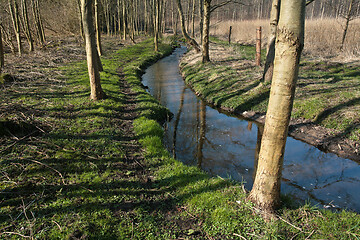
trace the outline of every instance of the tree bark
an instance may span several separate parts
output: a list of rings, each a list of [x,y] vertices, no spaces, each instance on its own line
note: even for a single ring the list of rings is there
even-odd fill
[[[46,41],[45,34],[42,22],[39,8],[39,4],[38,0],[32,0],[32,7],[35,23],[36,28],[39,41],[42,45],[44,45]]]
[[[342,50],[344,45],[347,33],[347,32],[349,25],[350,20],[351,22],[352,12],[353,6],[355,2],[355,0],[351,0],[350,3],[349,8],[345,17],[345,27],[343,32],[341,46],[340,45],[340,50]]]
[[[192,38],[195,38],[195,18],[196,4],[196,0],[193,0],[193,4],[192,15]]]
[[[3,67],[4,69],[4,51],[2,37],[2,30],[0,27],[0,75],[2,72]]]
[[[202,61],[203,63],[210,62],[209,49],[209,30],[210,26],[211,6],[211,0],[204,0],[204,15],[203,30],[202,49]]]
[[[264,69],[262,80],[263,83],[270,83],[273,75],[274,60],[275,54],[275,44],[277,27],[279,19],[280,4],[280,0],[273,0],[272,3],[270,19],[270,32],[269,36],[268,43],[267,55],[265,64]]]
[[[18,51],[19,55],[22,55],[23,49],[22,50],[21,33],[20,24],[18,7],[17,2],[9,0],[8,5],[9,3],[9,9],[12,19],[14,29],[17,41],[18,47]]]
[[[180,18],[181,26],[182,33],[185,39],[186,43],[194,47],[196,51],[196,52],[200,52],[200,48],[198,44],[194,39],[189,36],[186,30],[185,21],[184,17],[180,0],[176,0],[177,5]]]
[[[3,46],[4,44],[5,43],[10,49],[13,54],[17,53],[16,52],[15,47],[11,38],[11,34],[9,34],[0,21],[0,28],[2,31],[3,39],[3,43],[4,41]]]
[[[95,15],[95,26],[96,38],[98,54],[100,57],[102,54],[101,36],[101,35],[99,18],[99,4],[98,0],[94,0],[95,2],[95,9],[94,7]]]
[[[201,43],[202,45],[203,39],[203,13],[204,15],[203,8],[203,1],[205,0],[199,0],[199,18],[200,16],[199,24],[199,28]]]
[[[270,94],[269,102],[259,156],[258,167],[253,187],[248,198],[255,203],[262,210],[266,217],[271,216],[280,204],[280,190],[283,160],[288,129],[292,108],[298,73],[300,57],[304,41],[304,28],[305,0],[281,0],[281,8],[276,39],[274,70]]]
[[[123,7],[122,11],[123,17],[123,38],[124,42],[126,40],[127,32],[127,18],[126,7],[127,3],[126,5],[126,0],[123,0],[122,3],[123,3],[122,7]]]
[[[96,44],[95,33],[93,23],[93,19],[92,6],[93,0],[81,0],[82,8],[82,16],[84,28],[85,41],[86,45],[87,63],[91,90],[90,99],[95,100],[99,100],[104,98],[105,96],[101,86],[99,69],[98,60],[98,54]]]
[[[81,7],[81,1],[79,0],[77,0],[79,13],[79,20],[80,30],[79,28],[80,32],[80,35],[84,42],[84,39],[85,41],[83,26],[82,16]]]
[[[158,45],[159,39],[158,41],[159,35],[159,28],[160,22],[159,24],[160,18],[160,0],[154,0],[154,37],[155,51],[158,51]]]
[[[21,3],[22,9],[23,25],[25,34],[28,41],[29,46],[29,50],[30,52],[34,51],[34,45],[31,31],[29,21],[27,6],[27,4],[26,0],[22,0]]]

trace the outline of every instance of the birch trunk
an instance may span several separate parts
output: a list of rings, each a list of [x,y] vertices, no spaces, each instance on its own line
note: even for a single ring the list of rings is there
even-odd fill
[[[283,159],[289,124],[292,108],[298,73],[300,57],[303,46],[304,38],[304,28],[305,0],[281,0],[281,8],[276,39],[274,70],[272,82],[269,102],[261,145],[258,163],[258,167],[253,187],[248,198],[255,203],[258,207],[264,211],[265,216],[272,216],[275,210],[280,204],[280,188],[283,163]]]
[[[86,45],[87,63],[91,90],[90,99],[95,100],[99,100],[104,98],[105,96],[101,86],[100,79],[98,55],[96,44],[95,33],[93,23],[93,19],[92,6],[93,0],[81,0],[82,8],[82,16],[84,28],[85,41]]]

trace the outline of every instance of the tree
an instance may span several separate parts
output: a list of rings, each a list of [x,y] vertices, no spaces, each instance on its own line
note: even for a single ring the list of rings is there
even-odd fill
[[[86,47],[87,61],[90,84],[91,92],[90,99],[95,100],[99,100],[104,98],[105,94],[102,89],[100,81],[99,64],[99,58],[96,45],[95,32],[94,32],[92,8],[93,0],[81,0],[83,25],[84,27],[84,32]]]
[[[202,61],[203,63],[210,62],[209,49],[209,37],[210,23],[211,13],[215,10],[226,5],[230,3],[234,3],[243,4],[239,1],[234,0],[230,0],[222,1],[212,6],[212,4],[211,6],[212,0],[203,0],[203,24],[202,45]]]
[[[21,34],[20,21],[19,16],[18,5],[16,1],[9,0],[8,2],[9,6],[9,10],[11,15],[12,20],[15,33],[17,41],[18,47],[18,52],[20,56],[22,53],[22,49]]]
[[[85,40],[83,26],[82,16],[81,9],[81,0],[77,0],[77,4],[79,13],[79,21],[80,31],[80,35],[83,40]]]
[[[272,3],[270,17],[270,33],[268,39],[268,47],[267,54],[262,81],[262,82],[266,83],[271,81],[273,73],[273,67],[274,67],[273,63],[275,55],[275,46],[276,34],[279,18],[280,4],[280,0],[273,0]]]
[[[4,52],[2,38],[2,30],[0,27],[0,75],[2,72],[2,70],[4,66]]]
[[[342,50],[344,45],[348,29],[350,21],[354,20],[356,16],[355,5],[356,1],[354,0],[350,0],[349,6],[347,11],[343,16],[345,19],[345,24],[343,33],[342,38],[341,47],[340,45],[340,50]]]
[[[95,14],[95,26],[96,38],[98,54],[100,57],[102,54],[101,37],[100,25],[99,18],[99,2],[98,0],[94,0],[95,2],[94,6],[96,7],[94,8]]]
[[[180,18],[181,26],[182,33],[185,39],[186,43],[194,47],[197,52],[200,52],[200,48],[197,42],[192,38],[188,35],[185,24],[185,20],[181,4],[180,0],[176,0],[177,5]]]
[[[203,12],[203,21],[202,48],[202,61],[203,63],[210,62],[209,49],[209,31],[210,27],[211,7],[211,1],[213,0],[203,0]]]
[[[305,0],[281,0],[280,14],[279,19],[275,52],[274,72],[273,75],[269,102],[259,156],[258,167],[253,187],[248,198],[264,211],[265,217],[269,212],[271,215],[280,204],[280,187],[283,162],[283,158],[291,113],[295,91],[298,73],[300,57],[304,42],[304,32]]]
[[[203,1],[205,0],[199,0],[199,19],[200,17],[199,22],[199,28],[201,43],[202,45],[203,33]]]
[[[275,52],[275,47],[276,35],[279,18],[280,8],[280,4],[281,0],[272,0],[271,10],[270,15],[270,31],[268,39],[268,43],[267,54],[264,70],[262,80],[263,83],[270,83],[273,75],[274,62]],[[316,0],[308,0],[306,3],[306,7],[307,6]]]
[[[32,7],[35,23],[36,28],[39,41],[42,45],[44,45],[46,41],[45,33],[44,29],[40,12],[39,1],[37,0],[32,0]]]
[[[161,0],[154,0],[154,37],[155,51],[158,51],[158,45],[159,39],[158,41],[159,36],[160,20],[160,12]]]
[[[22,20],[24,31],[25,34],[29,44],[29,50],[30,52],[34,51],[34,47],[32,35],[30,27],[28,14],[27,5],[27,1],[25,0],[21,0],[22,16]]]

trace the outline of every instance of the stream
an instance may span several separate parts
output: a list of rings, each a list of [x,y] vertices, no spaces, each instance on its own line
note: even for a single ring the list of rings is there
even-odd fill
[[[179,60],[186,51],[186,47],[176,48],[173,54],[159,61],[148,68],[142,78],[143,84],[149,87],[149,92],[174,114],[173,119],[166,123],[164,142],[168,150],[179,160],[188,165],[196,165],[212,175],[243,182],[248,190],[251,189],[262,132],[262,126],[252,122],[247,121],[221,113],[207,105],[195,95],[193,91],[186,86],[179,71]],[[295,139],[288,137],[285,152],[281,191],[300,203],[309,202],[321,208],[353,210],[360,213],[360,164],[351,160],[341,158],[331,153],[325,153],[312,146]]]

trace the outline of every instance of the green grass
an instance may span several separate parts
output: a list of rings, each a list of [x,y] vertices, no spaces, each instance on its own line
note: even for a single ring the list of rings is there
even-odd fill
[[[359,64],[349,63],[349,64],[325,62],[316,62],[305,59],[301,64],[300,71],[294,103],[292,118],[303,118],[308,119],[322,126],[336,130],[349,139],[356,141],[360,141],[360,126],[359,122],[360,116],[360,77]],[[233,50],[229,50],[229,56],[225,61],[219,62],[215,60],[213,63],[203,64],[196,62],[188,63],[186,57],[182,60],[181,65],[182,72],[185,76],[185,81],[198,93],[205,99],[218,107],[223,108],[232,112],[240,112],[252,110],[258,112],[265,112],[267,108],[269,93],[269,86],[260,85],[260,80],[262,76],[262,68],[258,68],[254,66],[254,47],[250,46],[244,46],[236,43],[229,46],[227,42],[212,37],[213,42],[222,46]],[[234,62],[242,63],[240,62],[252,61],[252,63],[245,65],[230,65]],[[262,56],[264,62],[264,56]]]
[[[3,94],[8,103],[21,105],[25,115],[34,114],[32,123],[46,130],[46,134],[31,136],[7,149],[14,140],[2,138],[1,146],[0,205],[0,239],[21,239],[19,234],[39,239],[205,239],[212,238],[222,239],[241,239],[240,235],[248,239],[304,239],[308,237],[319,239],[359,239],[360,218],[358,214],[347,212],[334,213],[307,206],[290,208],[285,205],[279,212],[282,218],[291,224],[281,221],[267,223],[255,213],[251,204],[245,200],[246,194],[242,191],[241,184],[219,178],[212,178],[198,168],[185,165],[171,157],[162,144],[163,131],[160,123],[170,113],[148,94],[141,85],[140,75],[144,67],[172,50],[168,45],[161,45],[161,53],[154,53],[152,41],[148,40],[122,49],[103,58],[104,70],[101,74],[103,87],[109,98],[95,102],[89,100],[89,89],[85,62],[72,63],[61,68],[64,76],[61,84],[35,88],[17,96],[11,89],[4,90]],[[129,108],[138,114],[133,124],[128,124],[125,113],[129,103],[123,86],[119,81],[127,81],[136,95],[134,108]],[[8,119],[16,120],[17,114],[8,114]],[[129,134],[128,128],[133,126],[136,135]],[[230,69],[218,69],[219,73]],[[139,141],[143,148],[136,147]]]

